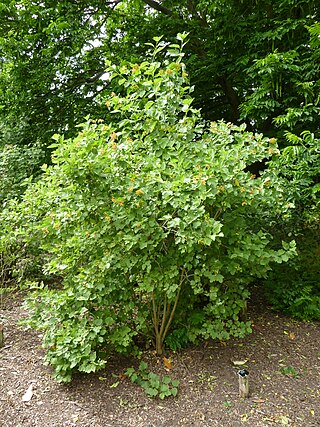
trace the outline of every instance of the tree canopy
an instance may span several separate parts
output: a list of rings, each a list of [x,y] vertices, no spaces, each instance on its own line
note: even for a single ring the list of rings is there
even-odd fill
[[[230,1],[172,0],[159,1],[147,0],[43,1],[23,0],[0,2],[0,56],[1,60],[0,101],[3,132],[24,144],[38,139],[47,144],[54,132],[74,133],[75,125],[89,113],[96,117],[102,116],[96,99],[99,93],[113,90],[105,78],[106,59],[118,64],[124,60],[140,62],[146,59],[151,49],[146,44],[155,36],[164,36],[167,42],[172,42],[177,33],[185,31],[189,33],[185,60],[194,90],[195,105],[201,108],[206,118],[212,120],[223,119],[236,123],[244,119],[249,127],[275,136],[276,126],[287,125],[303,131],[307,121],[309,130],[316,131],[319,127],[319,62],[318,43],[320,6],[317,1],[266,0],[257,2],[237,0]]]

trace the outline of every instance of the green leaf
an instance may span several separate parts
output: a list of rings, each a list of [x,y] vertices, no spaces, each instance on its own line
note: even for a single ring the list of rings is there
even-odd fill
[[[176,397],[178,393],[178,389],[175,387],[173,387],[170,391],[172,396],[175,397]]]
[[[158,394],[158,390],[154,388],[149,387],[145,388],[145,390],[146,394],[150,397],[156,397]]]
[[[162,383],[165,384],[169,384],[171,382],[171,378],[168,376],[164,376],[162,379]]]

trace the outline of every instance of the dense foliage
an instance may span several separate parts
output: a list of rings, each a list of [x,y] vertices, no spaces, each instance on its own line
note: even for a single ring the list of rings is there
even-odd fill
[[[301,319],[320,319],[320,227],[320,141],[310,131],[304,131],[300,137],[291,133],[287,133],[288,146],[282,151],[281,156],[271,162],[270,167],[281,171],[286,180],[286,193],[295,207],[290,216],[279,224],[278,233],[280,239],[287,235],[293,236],[297,243],[298,257],[290,261],[287,265],[280,268],[275,267],[266,284],[269,300],[274,307]]]
[[[177,43],[168,50],[174,62],[153,60],[139,64],[126,64],[108,67],[109,80],[116,80],[119,91],[105,100],[105,107],[109,112],[107,121],[87,121],[75,138],[66,140],[57,135],[52,167],[44,167],[43,178],[28,188],[22,203],[14,205],[20,228],[15,225],[12,232],[16,239],[37,242],[46,258],[44,274],[61,276],[62,286],[60,290],[41,285],[29,302],[32,313],[31,325],[44,329],[44,344],[47,350],[47,359],[54,367],[58,380],[69,380],[73,368],[87,372],[100,368],[105,362],[104,352],[114,350],[121,352],[132,351],[141,339],[153,341],[158,354],[162,353],[165,342],[173,348],[204,338],[226,339],[230,336],[242,336],[250,330],[250,324],[241,320],[241,312],[249,295],[247,286],[255,277],[264,277],[272,264],[287,261],[295,252],[294,241],[275,248],[271,246],[272,236],[263,230],[278,216],[285,214],[291,205],[284,198],[281,182],[275,171],[267,171],[258,179],[245,169],[254,162],[278,154],[276,141],[224,122],[207,125],[193,106],[181,52]],[[164,49],[160,42],[155,48],[156,53]]]
[[[267,298],[274,308],[299,319],[305,320],[320,319],[320,282],[319,278],[320,264],[319,260],[320,256],[320,242],[319,223],[300,225],[295,231],[295,239],[297,243],[297,251],[299,256],[279,268],[275,267],[273,271],[269,276],[266,282]]]
[[[275,307],[302,318],[319,318],[319,246],[320,134],[319,1],[265,0],[257,2],[250,0],[109,0],[61,0],[6,0],[0,2],[0,168],[1,175],[0,198],[2,204],[0,245],[1,281],[35,279],[37,283],[44,282],[32,302],[35,326],[43,325],[49,362],[55,366],[58,379],[69,379],[72,367],[89,372],[103,365],[105,348],[127,352],[143,341],[153,340],[159,354],[165,344],[175,349],[200,337],[224,338],[245,333],[250,327],[239,318],[248,296],[247,284],[255,278],[269,276],[266,283],[269,299]],[[173,62],[168,61],[166,48],[182,30],[189,33],[182,65],[179,44],[168,47]],[[276,264],[289,259],[294,251],[293,244],[281,249],[282,242],[287,240],[296,239],[298,256],[284,266]],[[163,35],[166,42],[158,42],[154,57],[152,37]],[[46,287],[49,283],[62,283],[59,291]]]
[[[28,144],[38,140],[47,145],[52,133],[61,132],[75,135],[75,126],[88,112],[101,119],[103,112],[96,101],[99,93],[113,90],[105,77],[105,60],[119,63],[124,59],[141,62],[145,59],[149,49],[145,44],[155,36],[165,35],[166,40],[173,41],[178,32],[189,31],[189,41],[185,60],[194,90],[195,105],[201,108],[206,118],[212,120],[224,119],[236,123],[245,118],[248,126],[274,137],[283,119],[289,116],[298,133],[304,130],[319,131],[319,60],[318,39],[320,7],[317,0],[265,0],[257,2],[250,0],[182,0],[153,1],[149,0],[82,0],[76,1],[30,0],[8,1],[0,1],[0,19],[3,24],[0,29],[0,105],[0,117],[12,126],[23,123],[21,142]],[[303,128],[303,122],[309,125]]]

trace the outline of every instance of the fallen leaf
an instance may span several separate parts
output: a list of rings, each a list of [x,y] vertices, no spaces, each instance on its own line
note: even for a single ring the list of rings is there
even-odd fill
[[[265,399],[253,399],[253,402],[256,403],[264,403],[265,401]]]
[[[164,366],[167,370],[171,370],[172,368],[172,360],[168,358],[167,358],[164,356],[163,358]]]
[[[280,424],[285,425],[289,425],[290,419],[286,416],[279,416],[278,419],[280,423]]]
[[[242,366],[246,364],[248,360],[247,358],[246,360],[240,361],[233,361],[231,362],[235,365],[233,366]]]
[[[164,356],[163,359],[164,365],[167,370],[171,370],[172,368],[172,361]]]
[[[114,388],[118,387],[118,386],[120,382],[118,381],[116,382],[111,385],[110,384],[110,388]]]
[[[23,402],[29,402],[31,399],[33,395],[33,384],[30,384],[30,385],[23,396],[22,399]]]
[[[245,413],[243,414],[241,414],[241,422],[247,422],[249,418],[249,414]]]
[[[295,340],[296,338],[296,336],[294,332],[290,332],[288,336],[289,339],[291,340]]]

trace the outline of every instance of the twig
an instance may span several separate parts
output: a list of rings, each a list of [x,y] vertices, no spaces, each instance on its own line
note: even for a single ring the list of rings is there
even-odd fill
[[[1,348],[0,347],[0,352],[7,349],[12,347],[12,345],[7,345],[5,346]]]

